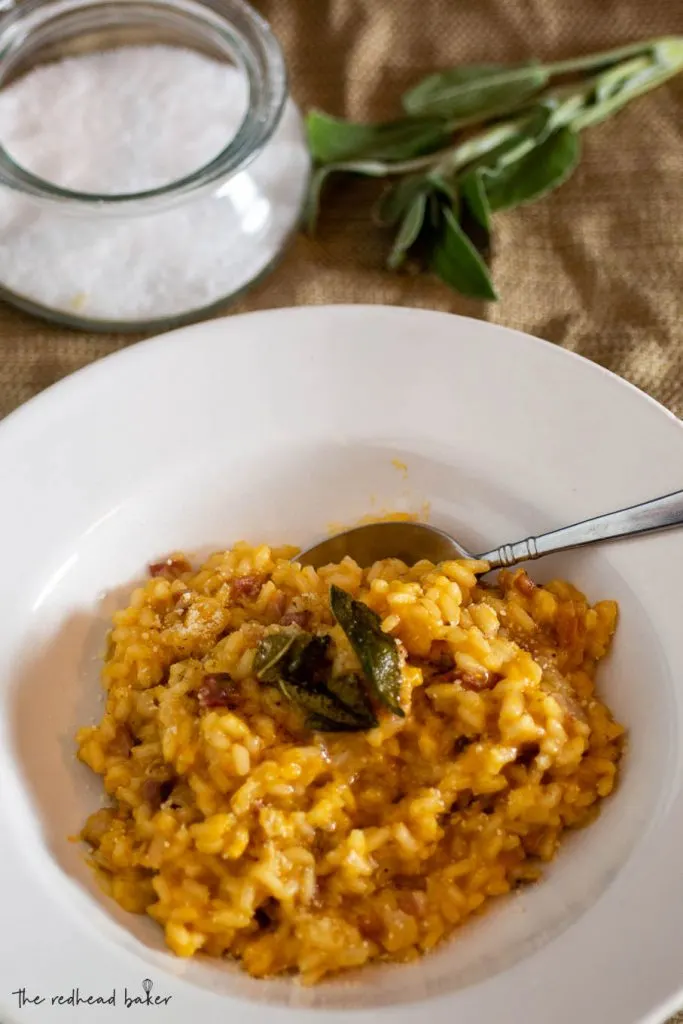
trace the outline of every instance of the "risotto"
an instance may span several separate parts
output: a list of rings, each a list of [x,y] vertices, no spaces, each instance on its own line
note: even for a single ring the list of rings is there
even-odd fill
[[[103,673],[107,705],[100,724],[78,731],[79,758],[101,777],[112,804],[91,815],[82,831],[94,868],[110,895],[127,911],[148,914],[159,923],[174,954],[235,958],[254,977],[294,973],[305,983],[377,960],[410,961],[429,950],[492,899],[537,879],[567,830],[588,825],[615,784],[625,732],[593,689],[596,666],[608,651],[618,616],[614,601],[590,604],[566,581],[537,586],[524,571],[502,572],[495,585],[477,580],[486,565],[465,560],[413,566],[389,559],[364,570],[350,560],[317,571],[290,561],[296,549],[238,546],[210,557],[197,572],[181,554],[150,567],[151,578],[114,617]]]

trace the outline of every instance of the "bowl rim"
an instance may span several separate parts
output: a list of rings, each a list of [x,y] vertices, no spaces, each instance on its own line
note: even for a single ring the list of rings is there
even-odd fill
[[[592,943],[601,938],[608,944],[617,935],[622,946],[620,964],[610,963],[609,984],[622,980],[621,1007],[623,1011],[624,990],[634,983],[621,975],[622,967],[632,970],[648,941],[659,953],[643,983],[653,989],[651,1010],[631,1020],[654,1024],[682,1000],[683,984],[672,949],[683,928],[683,900],[662,886],[674,876],[676,846],[683,838],[683,769],[679,758],[676,780],[677,790],[667,804],[664,816],[643,840],[621,872],[588,913],[531,958],[480,984],[452,995],[433,997],[429,1003],[437,1021],[449,1020],[455,1007],[463,1024],[483,1018],[494,1008],[515,1013],[523,1011],[508,986],[523,979],[528,1022],[541,1024],[547,1017],[547,1005],[529,965],[542,976],[547,959],[567,956],[571,962],[571,973],[580,978],[586,955],[580,944],[590,929]],[[273,323],[284,318],[317,321],[328,316],[346,318],[349,328],[360,318],[375,321],[412,318],[415,325],[430,318],[447,319],[455,336],[461,328],[475,335],[497,337],[501,343],[523,345],[545,357],[582,367],[581,373],[600,374],[604,382],[622,389],[642,406],[643,398],[661,425],[666,422],[671,444],[683,450],[683,424],[668,410],[627,382],[581,356],[509,328],[452,314],[396,307],[351,305],[306,307],[298,309],[262,311],[186,327],[118,351],[68,377],[19,408],[0,425],[0,476],[4,462],[24,437],[32,435],[41,419],[79,396],[106,386],[116,368],[125,375],[126,368],[152,366],[175,353],[188,351],[188,336],[204,334],[206,346],[225,345],[233,331],[233,342],[239,344],[240,324],[249,321],[266,334],[273,334]],[[425,1006],[409,1005],[388,1010],[400,1022],[416,1021]],[[642,890],[645,877],[655,883],[654,891],[663,897],[654,909]],[[236,1002],[246,1021],[257,1020],[263,1007]],[[269,1008],[278,1018],[292,1022],[301,1009],[276,1011]],[[681,638],[667,635],[672,652],[683,651]],[[680,549],[680,541],[670,539],[661,546],[672,552]],[[613,1008],[605,1005],[601,1020],[614,1022]],[[583,986],[572,983],[571,989],[580,1003]],[[377,1012],[358,1011],[358,1018],[376,1019]],[[3,858],[8,842],[0,839],[0,864]],[[343,1020],[343,1014],[326,1010],[325,1016]],[[7,886],[6,873],[0,872],[0,888]],[[8,767],[0,745],[0,768]],[[614,989],[601,988],[603,1000]],[[639,923],[638,933],[633,927],[634,913]],[[219,1001],[225,1013],[225,998]]]

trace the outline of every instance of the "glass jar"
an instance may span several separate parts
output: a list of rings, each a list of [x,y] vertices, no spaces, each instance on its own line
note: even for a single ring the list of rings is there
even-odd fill
[[[13,146],[0,133],[0,297],[42,317],[89,330],[132,330],[168,328],[206,316],[239,294],[271,268],[300,221],[311,168],[298,109],[288,98],[285,66],[279,45],[264,20],[242,0],[23,0],[0,19],[0,113],[7,119],[18,83],[48,66],[66,81],[84,56],[115,51],[126,59],[137,49],[137,74],[143,75],[150,59],[140,47],[159,46],[184,60],[217,61],[227,110],[235,123],[208,158],[165,181],[127,191],[114,181],[96,189],[73,184],[69,163],[75,123],[86,141],[85,154],[73,153],[75,166],[87,156],[98,159],[94,131],[106,131],[108,111],[95,118],[86,103],[65,111],[56,88],[54,105],[32,95],[38,107],[37,168],[21,157],[21,137],[27,117],[17,117],[18,135]],[[170,154],[182,157],[191,150],[192,132],[174,148],[174,110],[162,132],[152,125],[146,138],[133,139],[130,166],[145,165],[141,152],[151,140],[164,139]],[[69,121],[65,155],[52,152],[60,139],[60,116]],[[52,150],[40,151],[40,129],[50,126]],[[223,99],[222,86],[204,98],[213,103]],[[79,123],[86,106],[90,123]],[[51,173],[63,164],[67,172]],[[184,102],[179,102],[190,128]]]

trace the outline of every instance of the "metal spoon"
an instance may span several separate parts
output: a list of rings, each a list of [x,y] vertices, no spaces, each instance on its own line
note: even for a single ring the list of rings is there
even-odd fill
[[[383,558],[397,557],[410,566],[425,558],[433,563],[456,558],[478,559],[488,562],[491,569],[510,566],[560,551],[614,538],[632,536],[683,524],[683,490],[647,502],[580,522],[557,530],[502,546],[478,555],[471,554],[450,535],[425,523],[398,521],[379,522],[353,528],[319,543],[295,557],[295,561],[317,568],[332,562],[337,563],[348,555],[364,568]]]

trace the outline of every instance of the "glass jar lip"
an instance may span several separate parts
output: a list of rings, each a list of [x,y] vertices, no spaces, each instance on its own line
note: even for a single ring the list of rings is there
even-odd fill
[[[0,184],[38,199],[59,203],[72,209],[92,210],[94,206],[102,213],[135,213],[137,209],[146,212],[171,206],[221,183],[248,164],[271,138],[281,119],[288,93],[287,73],[281,48],[265,19],[244,0],[141,0],[145,7],[178,11],[199,21],[209,22],[229,44],[247,81],[248,95],[247,109],[236,133],[214,158],[190,173],[161,186],[132,193],[95,193],[64,188],[28,170],[14,160],[0,142]],[[138,5],[138,0],[23,0],[16,4],[11,0],[7,5],[0,5],[0,35],[0,74],[3,61],[18,54],[33,29],[45,24],[57,14],[105,7],[111,12],[114,7],[124,13]],[[258,46],[236,27],[232,19],[236,14],[245,21]]]

